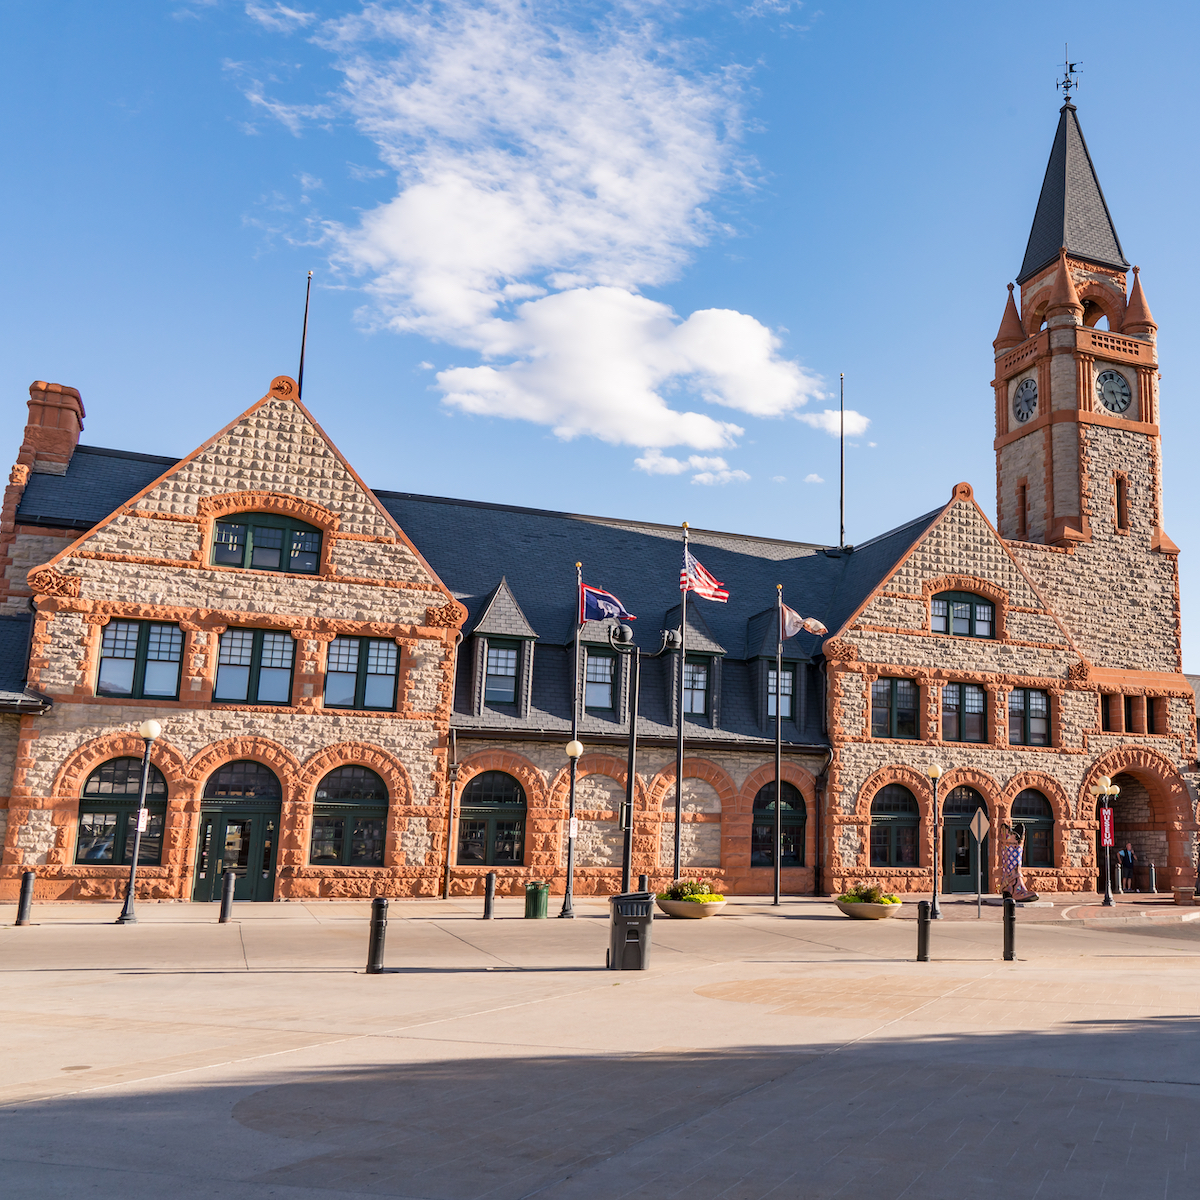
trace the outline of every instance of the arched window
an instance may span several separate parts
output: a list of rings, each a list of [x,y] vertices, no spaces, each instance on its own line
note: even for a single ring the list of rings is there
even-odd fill
[[[805,861],[806,805],[803,796],[795,786],[785,781],[781,785],[781,846],[780,865],[784,867],[804,866]],[[754,799],[751,853],[751,866],[773,866],[775,835],[775,785],[773,781],[760,788]]]
[[[97,767],[89,776],[82,791],[77,838],[76,864],[118,864],[131,862],[142,766],[141,758],[129,757],[110,760]],[[151,764],[147,780],[147,821],[140,843],[138,861],[140,865],[158,865],[161,861],[167,790],[164,778],[158,768]]]
[[[523,846],[527,804],[524,789],[514,777],[499,771],[486,771],[474,777],[463,790],[458,831],[457,864],[462,865],[520,865],[523,861]]]
[[[205,798],[231,799],[236,798],[251,798],[261,800],[282,799],[282,790],[279,780],[269,768],[257,762],[249,760],[241,760],[224,764],[208,778],[204,791]]]
[[[374,771],[360,765],[346,765],[329,772],[316,788],[310,856],[310,865],[383,867],[388,795],[386,784]]]
[[[1025,838],[1024,863],[1029,866],[1053,867],[1053,812],[1049,802],[1042,792],[1034,789],[1025,789],[1019,793],[1014,802],[1012,812],[1013,821],[1024,826]]]
[[[287,572],[316,573],[319,569],[321,534],[315,527],[291,517],[267,513],[243,513],[215,521],[212,550],[212,564],[250,569]]]
[[[976,810],[982,809],[986,810],[986,803],[980,793],[967,785],[961,785],[951,790],[944,800],[942,807],[942,813],[943,819],[968,819],[973,816]]]
[[[874,796],[871,807],[870,860],[872,866],[919,866],[919,808],[911,790],[900,784],[887,784]]]
[[[965,592],[949,591],[934,596],[931,602],[931,616],[930,627],[932,632],[961,636],[992,639],[995,635],[995,607],[992,601]]]

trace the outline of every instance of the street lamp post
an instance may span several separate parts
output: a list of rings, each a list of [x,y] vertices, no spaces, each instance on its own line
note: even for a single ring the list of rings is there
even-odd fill
[[[1105,894],[1103,902],[1104,907],[1116,906],[1112,893],[1111,876],[1111,848],[1105,845]],[[1107,785],[1105,790],[1108,801],[1106,805],[1111,814],[1114,798],[1120,794],[1120,788],[1109,781],[1106,776],[1105,781]],[[1110,823],[1115,832],[1115,818],[1110,814]]]
[[[584,751],[582,743],[574,738],[564,747],[569,760],[570,781],[569,786],[569,814],[567,852],[567,871],[563,905],[559,917],[573,919],[573,881],[575,841],[577,833],[576,804],[576,780],[578,761]]]
[[[935,822],[934,831],[934,843],[932,859],[933,877],[932,899],[930,915],[931,919],[938,919],[942,917],[939,900],[939,879],[941,855],[940,812],[938,786],[942,771],[940,765],[934,764],[929,767],[927,773],[933,785],[933,802]]]
[[[144,741],[144,746],[134,838],[127,890],[122,911],[115,923],[120,924],[138,923],[135,911],[135,885],[141,838],[146,821],[146,796],[152,744],[161,734],[161,724],[150,718],[139,726],[138,732]]]
[[[633,833],[633,820],[636,772],[637,730],[640,690],[640,663],[643,658],[655,658],[679,648],[682,643],[680,632],[673,630],[662,632],[662,643],[659,650],[652,654],[646,654],[638,649],[633,639],[633,631],[629,625],[623,624],[608,631],[610,644],[618,653],[629,656],[631,667],[630,690],[630,711],[626,790],[621,827],[624,833],[622,869],[622,892],[630,892]],[[678,841],[679,831],[677,826],[676,837]]]

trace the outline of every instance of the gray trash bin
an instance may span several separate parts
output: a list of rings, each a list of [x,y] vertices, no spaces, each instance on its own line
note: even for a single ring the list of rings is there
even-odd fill
[[[606,955],[606,968],[620,970],[647,970],[649,963],[654,900],[654,894],[650,892],[636,892],[610,896],[611,925],[609,950]]]

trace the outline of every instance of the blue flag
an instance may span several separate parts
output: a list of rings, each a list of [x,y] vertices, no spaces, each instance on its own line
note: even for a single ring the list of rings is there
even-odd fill
[[[619,620],[636,620],[635,616],[625,610],[621,602],[612,594],[597,588],[581,585],[580,598],[580,623],[588,621],[600,621],[608,619]]]

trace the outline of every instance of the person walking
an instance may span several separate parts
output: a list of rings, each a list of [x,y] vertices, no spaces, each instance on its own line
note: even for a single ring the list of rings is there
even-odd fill
[[[1121,876],[1122,889],[1126,892],[1135,891],[1134,884],[1135,875],[1134,868],[1138,858],[1131,844],[1127,842],[1124,848],[1118,854]]]

